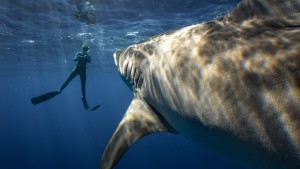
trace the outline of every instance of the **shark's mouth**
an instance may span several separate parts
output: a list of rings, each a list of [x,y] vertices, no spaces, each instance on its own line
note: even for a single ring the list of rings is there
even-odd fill
[[[138,67],[133,64],[131,60],[128,58],[122,63],[120,63],[120,54],[123,52],[121,51],[114,53],[114,57],[115,63],[118,68],[120,75],[121,73],[122,78],[126,83],[133,91],[140,90],[142,86],[144,79],[143,73],[142,73]],[[125,65],[122,65],[123,64]]]

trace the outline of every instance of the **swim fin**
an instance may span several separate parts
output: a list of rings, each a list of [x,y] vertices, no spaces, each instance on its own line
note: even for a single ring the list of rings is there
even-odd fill
[[[99,105],[94,106],[91,110],[89,107],[87,103],[85,98],[82,97],[82,101],[84,106],[86,110],[91,111],[92,111],[97,109],[101,106]]]
[[[97,105],[91,109],[88,109],[88,111],[90,111],[98,109],[100,106],[101,105]]]
[[[46,93],[42,95],[35,97],[31,99],[32,104],[36,105],[37,104],[41,103],[50,99],[54,97],[61,92],[57,91],[54,91],[52,92]]]

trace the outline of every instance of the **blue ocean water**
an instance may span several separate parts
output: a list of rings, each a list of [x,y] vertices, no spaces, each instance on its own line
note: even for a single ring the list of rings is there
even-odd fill
[[[177,29],[182,27],[207,21],[224,16],[229,11],[240,1],[236,0],[99,0],[91,7],[95,15],[96,24],[87,24],[77,19],[74,14],[78,4],[85,4],[93,1],[67,0],[63,1],[59,0],[1,0],[0,9],[0,51],[0,79],[0,169],[91,169],[98,168],[102,154],[109,140],[125,112],[133,97],[131,92],[121,79],[113,62],[112,54],[122,48],[166,31]],[[241,167],[213,154],[183,137],[166,133],[156,133],[143,138],[132,146],[115,168],[120,169],[164,169],[168,168],[179,169],[183,168],[194,169],[242,169]],[[77,76],[61,94],[51,100],[35,106],[31,104],[30,98],[50,91],[57,90],[68,76],[74,66],[73,58],[76,52],[80,51],[83,42],[87,42],[90,47],[90,53],[92,60],[87,69],[87,100],[91,106],[101,103],[101,107],[95,111],[87,112],[83,107],[81,100],[80,82]]]

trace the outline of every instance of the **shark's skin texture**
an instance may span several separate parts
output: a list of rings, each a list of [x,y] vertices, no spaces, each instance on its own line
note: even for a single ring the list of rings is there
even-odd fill
[[[150,133],[163,131],[183,135],[207,149],[247,168],[264,169],[293,169],[300,168],[300,7],[300,0],[243,0],[235,9],[222,18],[206,23],[191,26],[159,35],[138,44],[133,45],[114,54],[115,63],[122,77],[132,90],[134,94],[133,100],[108,145],[100,162],[100,169],[110,169],[114,166],[132,144],[140,138]]]

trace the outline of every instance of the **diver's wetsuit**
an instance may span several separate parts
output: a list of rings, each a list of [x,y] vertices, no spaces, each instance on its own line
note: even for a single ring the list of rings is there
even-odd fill
[[[89,108],[87,103],[86,100],[85,83],[86,85],[86,64],[91,62],[91,57],[86,53],[82,52],[77,52],[74,58],[74,61],[77,61],[77,63],[76,65],[72,71],[67,79],[58,91],[59,93],[68,85],[71,80],[79,74],[81,82],[82,98],[83,104],[84,102],[84,106],[87,110]]]

